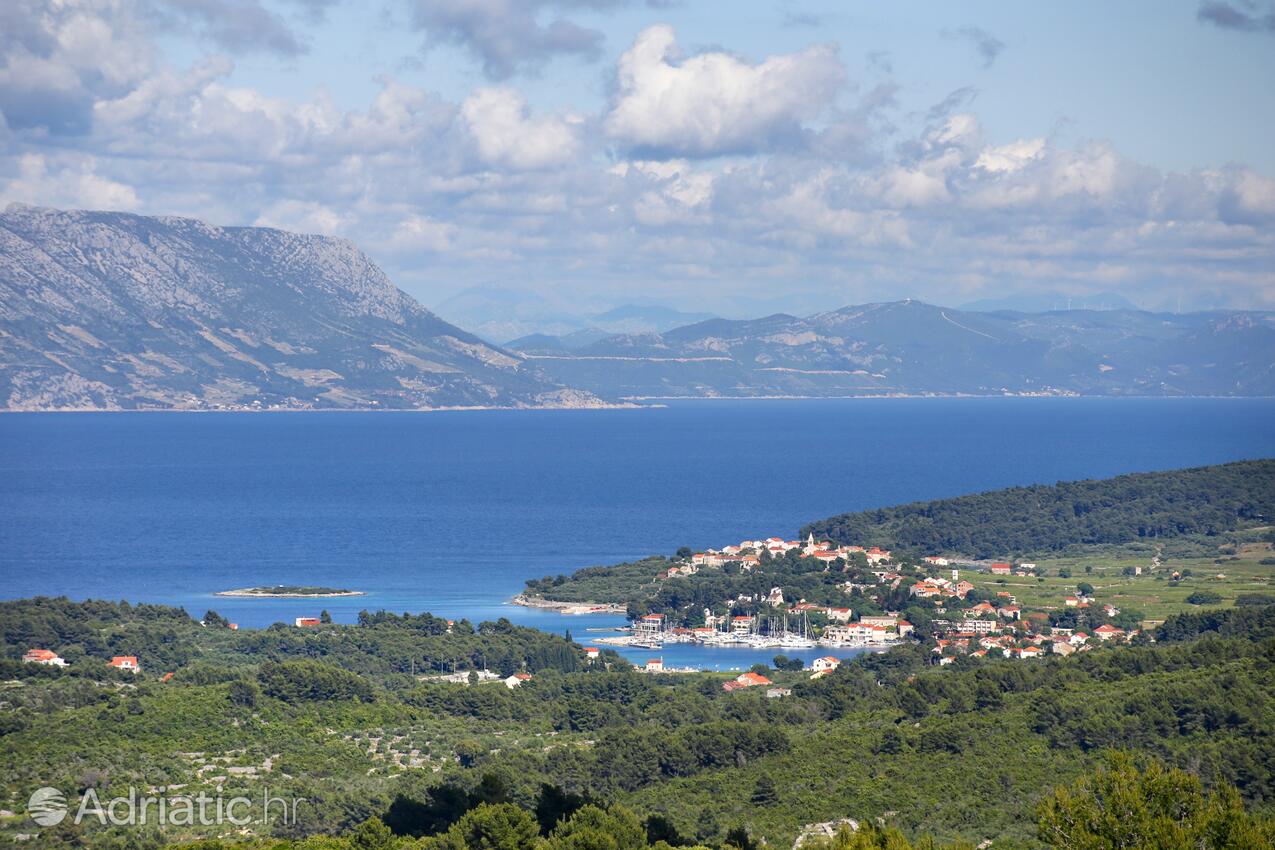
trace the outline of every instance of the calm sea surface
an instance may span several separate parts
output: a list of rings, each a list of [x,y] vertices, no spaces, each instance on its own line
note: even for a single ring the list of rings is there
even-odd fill
[[[57,594],[181,605],[197,617],[210,607],[249,628],[329,609],[337,621],[352,621],[361,608],[434,613],[477,621],[499,617],[587,639],[587,629],[615,625],[619,617],[569,617],[505,605],[528,577],[770,534],[792,535],[803,522],[839,512],[1015,485],[1275,456],[1275,400],[886,399],[876,400],[682,402],[640,411],[489,411],[430,413],[122,414],[0,415],[0,598]],[[218,590],[262,584],[324,584],[367,591],[366,597],[323,600],[237,600],[212,596]],[[744,667],[775,652],[669,646],[662,652],[668,665]]]

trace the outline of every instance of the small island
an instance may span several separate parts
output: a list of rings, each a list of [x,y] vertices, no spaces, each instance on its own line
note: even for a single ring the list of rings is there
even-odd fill
[[[215,596],[250,598],[324,598],[358,596],[366,595],[362,591],[316,586],[276,585],[278,586],[242,588],[216,592]]]

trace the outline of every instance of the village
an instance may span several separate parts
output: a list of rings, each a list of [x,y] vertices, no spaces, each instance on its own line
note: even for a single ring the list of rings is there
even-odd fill
[[[695,626],[676,622],[672,613],[646,613],[634,618],[628,634],[600,639],[598,643],[653,649],[676,643],[695,643],[726,647],[801,649],[813,647],[883,649],[906,641],[930,644],[934,665],[946,665],[965,655],[974,658],[995,657],[1022,660],[1084,652],[1101,645],[1136,640],[1144,633],[1140,625],[1114,624],[1122,612],[1112,604],[1100,605],[1084,591],[1093,589],[1083,581],[1053,605],[1024,610],[1010,591],[986,589],[999,577],[1033,578],[1039,569],[1033,562],[973,562],[931,554],[918,560],[896,559],[889,550],[819,541],[811,535],[803,542],[773,537],[692,553],[680,559],[657,577],[658,581],[693,577],[705,571],[736,569],[742,574],[765,574],[775,559],[797,557],[821,562],[823,573],[846,572],[853,576],[838,585],[848,604],[854,598],[873,601],[866,610],[786,598],[780,585],[761,597],[743,595],[722,601],[725,613],[705,608]],[[727,683],[727,690],[771,685],[766,677],[753,671]],[[833,671],[841,660],[830,655],[813,661],[808,669],[813,679]],[[651,672],[671,672],[659,658],[651,658],[642,669]],[[879,610],[878,600],[894,600],[897,610]],[[924,620],[920,629],[907,616]]]
[[[1009,590],[988,590],[988,580],[1035,577],[1038,567],[1033,562],[977,562],[930,554],[919,559],[897,558],[887,549],[817,541],[812,534],[804,541],[770,537],[678,556],[655,580],[663,582],[731,568],[742,575],[766,575],[781,558],[819,562],[821,574],[846,574],[835,586],[846,602],[861,600],[861,609],[787,598],[778,583],[765,594],[723,599],[717,613],[705,607],[693,626],[660,611],[635,616],[623,634],[595,639],[601,645],[658,650],[669,644],[690,643],[714,647],[803,651],[818,648],[883,650],[902,643],[928,644],[934,665],[952,665],[960,656],[1025,660],[1090,651],[1096,646],[1150,638],[1142,628],[1154,622],[1130,624],[1115,605],[1096,603],[1090,585],[1082,581],[1054,604],[1024,609]],[[765,686],[769,697],[786,695],[756,669],[725,682],[726,691]],[[31,648],[23,657],[23,662],[66,667],[68,662],[49,649]],[[807,670],[812,680],[827,676],[843,662],[838,656],[813,658]],[[501,677],[485,670],[477,671],[477,682],[499,679],[511,689],[531,678],[526,672]],[[663,658],[653,657],[637,668],[648,673],[699,672],[665,666]],[[114,669],[136,673],[142,669],[136,656],[116,656],[106,663]],[[310,630],[331,623],[325,612],[321,617],[295,617],[293,627]],[[466,684],[474,683],[475,670],[437,677]],[[585,646],[586,660],[597,661],[602,651],[600,646]],[[894,600],[896,611],[881,606],[883,600]],[[1141,567],[1130,567],[1127,573],[1141,575]]]

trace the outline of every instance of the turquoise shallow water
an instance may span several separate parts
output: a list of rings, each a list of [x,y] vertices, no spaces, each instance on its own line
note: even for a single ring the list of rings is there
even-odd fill
[[[789,536],[805,521],[838,512],[1014,485],[1275,455],[1275,400],[945,399],[683,402],[640,411],[485,411],[440,413],[58,414],[0,415],[0,596],[54,594],[168,603],[198,614],[211,607],[250,628],[329,609],[338,621],[352,621],[361,608],[418,611],[477,621],[500,617],[585,639],[587,628],[615,624],[616,617],[570,617],[506,605],[528,577],[774,533]],[[325,600],[235,600],[211,596],[218,589],[278,583],[335,585],[367,591],[367,597]],[[663,652],[667,665],[744,667],[774,652],[668,646]]]

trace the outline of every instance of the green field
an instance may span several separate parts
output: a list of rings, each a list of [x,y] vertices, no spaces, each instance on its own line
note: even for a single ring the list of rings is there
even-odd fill
[[[1244,543],[1235,547],[1235,554],[1201,558],[1165,558],[1162,564],[1153,567],[1151,557],[1131,555],[1117,551],[1035,560],[1036,565],[1046,573],[1043,577],[995,576],[973,570],[960,570],[960,577],[983,589],[1013,593],[1020,608],[1049,610],[1064,608],[1064,598],[1075,593],[1077,584],[1087,582],[1095,588],[1093,595],[1098,605],[1111,604],[1123,610],[1136,611],[1146,619],[1161,620],[1174,613],[1200,608],[1186,602],[1187,597],[1199,590],[1213,591],[1222,596],[1219,607],[1230,607],[1238,595],[1254,593],[1275,593],[1275,565],[1259,563],[1275,556],[1270,543]],[[1123,572],[1129,567],[1142,567],[1142,575],[1127,576]],[[1070,578],[1059,577],[1059,570],[1071,571]],[[1184,575],[1178,582],[1171,579],[1174,571]]]

